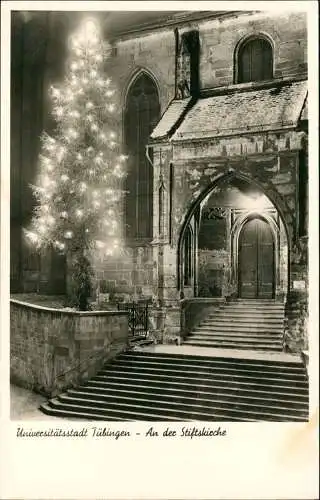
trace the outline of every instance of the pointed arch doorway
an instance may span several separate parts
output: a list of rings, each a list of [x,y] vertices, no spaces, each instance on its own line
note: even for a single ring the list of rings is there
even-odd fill
[[[263,187],[242,175],[233,173],[218,177],[216,181],[203,192],[190,208],[187,214],[179,236],[177,258],[177,287],[182,298],[232,298],[285,300],[290,280],[289,256],[290,252],[288,236],[288,222],[282,215],[283,211],[269,195],[273,193],[264,194]],[[189,225],[193,230],[191,278],[187,279],[185,275],[187,270],[185,263],[189,254],[186,251],[186,241]],[[251,281],[253,285],[245,287]],[[252,232],[253,241],[249,240]],[[249,246],[243,247],[242,243]],[[255,257],[249,256],[250,252]]]
[[[275,288],[275,244],[272,231],[267,221],[259,217],[255,217],[247,221],[243,226],[239,235],[238,258],[238,275],[239,297],[249,299],[270,299],[274,298]]]

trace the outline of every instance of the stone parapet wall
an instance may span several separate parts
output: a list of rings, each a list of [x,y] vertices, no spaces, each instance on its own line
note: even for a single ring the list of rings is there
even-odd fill
[[[28,304],[14,300],[10,300],[10,374],[12,382],[49,395],[54,395],[60,391],[78,384],[93,376],[104,364],[126,349],[128,345],[128,313],[124,311],[78,312],[53,309]]]
[[[203,318],[208,316],[209,314],[214,313],[218,310],[221,305],[225,302],[225,298],[196,298],[192,299],[186,299],[181,302],[181,335],[183,338],[187,336],[195,326],[197,326]]]

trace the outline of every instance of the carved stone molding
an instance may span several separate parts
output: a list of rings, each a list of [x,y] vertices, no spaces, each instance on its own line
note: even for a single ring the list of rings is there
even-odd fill
[[[202,219],[205,220],[212,220],[223,219],[227,217],[227,210],[226,208],[218,207],[211,207],[203,210]]]

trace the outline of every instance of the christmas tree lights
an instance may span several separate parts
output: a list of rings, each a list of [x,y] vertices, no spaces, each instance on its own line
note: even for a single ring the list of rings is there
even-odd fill
[[[103,66],[110,52],[108,44],[101,37],[98,26],[95,22],[86,20],[70,40],[70,52],[65,80],[60,87],[51,86],[52,113],[57,125],[52,137],[44,132],[41,138],[41,148],[39,172],[36,182],[32,187],[37,203],[30,228],[25,233],[30,242],[37,247],[53,246],[57,251],[65,253],[73,263],[74,276],[80,276],[77,295],[88,294],[91,272],[89,263],[95,249],[110,256],[120,248],[120,222],[123,196],[122,185],[125,169],[126,156],[121,154],[115,130],[115,92],[110,78],[106,78]],[[87,309],[87,301],[83,297],[77,305],[81,309]]]

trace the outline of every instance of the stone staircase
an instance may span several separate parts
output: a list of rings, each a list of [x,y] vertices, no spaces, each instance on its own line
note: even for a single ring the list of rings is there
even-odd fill
[[[216,312],[210,314],[196,327],[192,331],[183,343],[189,345],[207,347],[257,350],[278,351],[283,351],[284,309],[284,303],[270,300],[239,300],[223,304]]]
[[[204,355],[181,354],[177,348],[177,354],[142,351],[129,351],[120,355],[86,383],[50,400],[41,406],[42,411],[48,415],[73,419],[116,421],[283,421],[306,421],[308,417],[308,380],[302,363],[284,355],[280,356],[286,360],[248,359],[236,357],[216,357]]]

